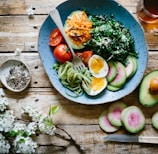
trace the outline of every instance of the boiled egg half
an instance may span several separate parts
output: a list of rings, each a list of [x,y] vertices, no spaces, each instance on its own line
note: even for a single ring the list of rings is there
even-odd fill
[[[107,63],[101,56],[97,55],[93,55],[89,60],[88,65],[89,69],[93,76],[97,78],[101,78],[105,77],[108,73],[109,68]]]
[[[88,90],[86,90],[86,93],[89,95],[93,96],[97,95],[103,91],[106,87],[107,85],[107,81],[105,77],[101,78],[97,78],[93,77],[91,83],[89,85]]]

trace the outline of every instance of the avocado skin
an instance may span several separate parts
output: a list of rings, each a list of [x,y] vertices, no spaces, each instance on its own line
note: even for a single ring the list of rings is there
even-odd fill
[[[151,107],[157,104],[158,104],[158,93],[156,94],[151,94],[149,90],[150,86],[150,80],[153,78],[158,78],[158,70],[153,70],[155,71],[152,71],[145,76],[142,81],[139,89],[139,101],[143,106],[147,107]]]

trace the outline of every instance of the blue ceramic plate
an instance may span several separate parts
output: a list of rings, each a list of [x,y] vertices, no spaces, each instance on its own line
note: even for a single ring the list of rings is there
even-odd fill
[[[95,0],[88,1],[90,0],[69,0],[65,2],[56,7],[60,12],[63,23],[64,23],[68,15],[73,11],[80,9],[85,9],[91,13],[94,14],[108,15],[113,14],[115,19],[115,20],[119,21],[123,23],[125,27],[129,29],[135,41],[135,49],[139,52],[138,65],[138,69],[136,73],[126,84],[124,88],[116,92],[113,92],[106,90],[100,94],[94,97],[89,96],[85,94],[77,98],[74,98],[68,95],[67,94],[68,90],[62,86],[62,85],[59,80],[58,76],[55,70],[52,69],[52,65],[56,62],[51,49],[49,46],[49,36],[51,32],[56,26],[49,16],[47,17],[42,26],[39,33],[38,48],[41,59],[47,74],[52,84],[61,95],[70,100],[78,103],[92,105],[97,104],[101,104],[110,102],[118,100],[134,91],[141,81],[145,71],[147,62],[148,54],[148,53],[144,36],[144,33],[140,26],[137,22],[128,11],[119,4],[116,2],[112,0],[103,0],[99,1]]]

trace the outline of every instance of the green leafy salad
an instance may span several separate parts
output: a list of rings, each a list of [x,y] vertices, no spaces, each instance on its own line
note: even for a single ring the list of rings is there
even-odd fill
[[[86,47],[90,48],[94,53],[100,55],[108,61],[110,60],[119,61],[123,63],[125,63],[125,60],[128,55],[130,55],[136,57],[138,56],[138,53],[136,53],[134,44],[134,40],[130,33],[128,29],[124,27],[124,25],[114,19],[113,14],[109,19],[107,16],[99,15],[89,15],[88,17],[93,24],[92,32],[91,30],[92,38],[88,41],[86,43]]]

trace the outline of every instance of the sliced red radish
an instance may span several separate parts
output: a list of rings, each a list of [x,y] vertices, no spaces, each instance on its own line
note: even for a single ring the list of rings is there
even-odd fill
[[[117,131],[119,128],[120,127],[116,127],[112,125],[111,124],[108,119],[107,114],[107,110],[106,110],[100,115],[99,120],[99,125],[103,131],[104,129],[105,132],[109,132],[108,133]]]
[[[125,67],[122,63],[118,62],[116,62],[117,74],[115,78],[111,83],[110,81],[110,85],[114,87],[120,87],[118,88],[123,87],[124,83],[125,85],[126,79],[126,72]]]
[[[119,101],[117,102],[116,102],[109,107],[108,114],[108,119],[113,126],[117,126],[118,127],[122,126],[121,118],[121,114],[124,109],[126,108],[126,104],[120,101]]]
[[[108,73],[106,77],[108,82],[110,82],[114,80],[117,74],[117,70],[116,66],[114,62],[110,61],[111,62],[108,62],[109,69]]]
[[[122,111],[121,116],[121,120],[126,130],[131,133],[137,133],[139,132],[144,128],[145,124],[145,117],[143,113],[138,107],[134,106],[131,106],[126,108]]]
[[[154,128],[158,129],[158,112],[155,112],[152,117],[152,124]]]

